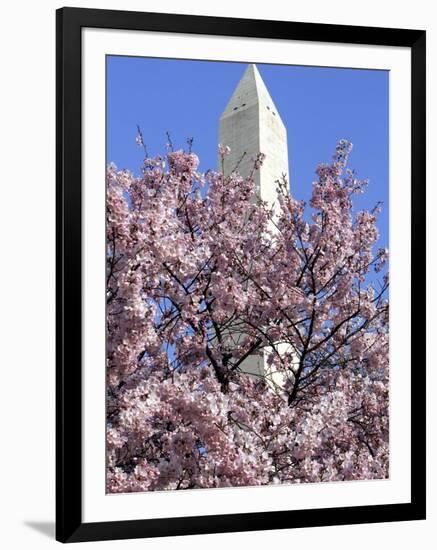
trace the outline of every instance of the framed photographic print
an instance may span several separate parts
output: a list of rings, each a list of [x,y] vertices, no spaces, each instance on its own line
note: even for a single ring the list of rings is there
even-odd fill
[[[425,519],[425,31],[65,8],[57,11],[57,540],[67,542]]]

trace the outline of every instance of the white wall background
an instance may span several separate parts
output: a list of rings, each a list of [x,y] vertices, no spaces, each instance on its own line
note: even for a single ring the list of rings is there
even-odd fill
[[[6,549],[30,548],[38,550],[54,547],[54,383],[55,195],[55,9],[64,4],[51,0],[36,2],[22,1],[4,3],[2,10],[0,85],[0,156],[2,163],[0,174],[0,236],[1,248],[0,323],[1,327],[0,454],[0,545]],[[436,150],[437,44],[437,19],[431,0],[417,0],[413,3],[393,0],[356,2],[341,0],[310,0],[306,2],[272,0],[268,2],[223,0],[215,4],[199,0],[166,0],[165,4],[135,0],[108,0],[104,2],[74,0],[73,6],[119,9],[345,24],[413,28],[425,28],[428,32],[428,152]],[[165,539],[95,543],[104,548],[168,548],[195,549],[249,546],[253,548],[275,547],[328,548],[346,549],[353,545],[354,550],[393,547],[399,550],[415,547],[426,549],[433,548],[432,537],[437,538],[437,512],[436,477],[429,466],[428,484],[430,489],[428,521],[416,522],[184,537]],[[429,338],[437,327],[437,299],[430,279],[437,277],[437,261],[433,236],[437,230],[436,217],[428,206],[428,284]],[[436,432],[437,408],[433,390],[437,387],[437,375],[430,368],[437,359],[436,352],[429,350],[428,408],[429,465],[436,460],[436,439],[431,440],[431,431]],[[437,188],[429,176],[428,205],[437,203]],[[433,172],[432,158],[429,154],[428,174]]]

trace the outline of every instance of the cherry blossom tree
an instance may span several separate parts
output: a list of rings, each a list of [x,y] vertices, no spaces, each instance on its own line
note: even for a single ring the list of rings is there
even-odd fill
[[[286,180],[271,183],[277,186],[277,204],[273,207],[257,198],[252,174],[243,179],[236,170],[228,176],[216,171],[200,174],[195,153],[169,150],[165,158],[146,158],[140,178],[109,165],[107,175],[107,492],[122,492],[387,478],[388,474],[388,300],[387,249],[377,249],[378,231],[376,225],[379,208],[354,213],[352,197],[364,191],[367,184],[346,167],[352,144],[340,140],[331,163],[318,166],[309,206],[289,194]],[[244,373],[244,360],[267,349],[270,365],[283,374],[284,383],[272,388],[265,379]],[[253,171],[259,169],[264,159],[261,153],[254,161]],[[220,147],[222,157],[228,153],[227,147]]]

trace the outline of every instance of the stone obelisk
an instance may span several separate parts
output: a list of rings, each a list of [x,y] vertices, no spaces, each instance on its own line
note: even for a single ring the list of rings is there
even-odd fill
[[[218,169],[228,175],[235,169],[246,178],[253,170],[254,159],[260,151],[265,154],[265,159],[260,169],[254,172],[256,194],[273,206],[276,201],[276,181],[282,179],[283,175],[290,181],[288,164],[287,131],[255,64],[249,64],[230,99],[220,119],[219,130],[219,142],[224,146],[230,146],[230,154],[224,157],[224,167],[220,155]],[[240,366],[241,370],[253,376],[265,378],[272,387],[279,388],[284,384],[284,374],[271,371],[266,359],[273,350],[266,348],[258,354],[249,356]],[[288,351],[289,345],[279,342],[275,347],[280,354]]]

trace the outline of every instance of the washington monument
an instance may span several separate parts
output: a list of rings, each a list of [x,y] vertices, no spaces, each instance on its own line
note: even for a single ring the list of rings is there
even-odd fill
[[[224,146],[230,146],[230,154],[224,157],[224,176],[228,175],[236,168],[243,177],[247,177],[253,170],[254,159],[260,152],[265,154],[265,159],[260,169],[254,172],[256,194],[270,205],[274,205],[276,201],[276,181],[281,180],[284,175],[290,183],[288,162],[287,131],[276,107],[255,65],[249,64],[220,118],[219,129],[219,142]],[[240,366],[242,371],[257,377],[262,377],[275,387],[281,387],[284,382],[283,374],[272,371],[267,362],[267,357],[273,350],[266,348],[256,354],[249,356]],[[289,349],[289,344],[279,343],[276,346],[278,352],[283,353]],[[222,171],[221,159],[220,157],[218,170]]]

